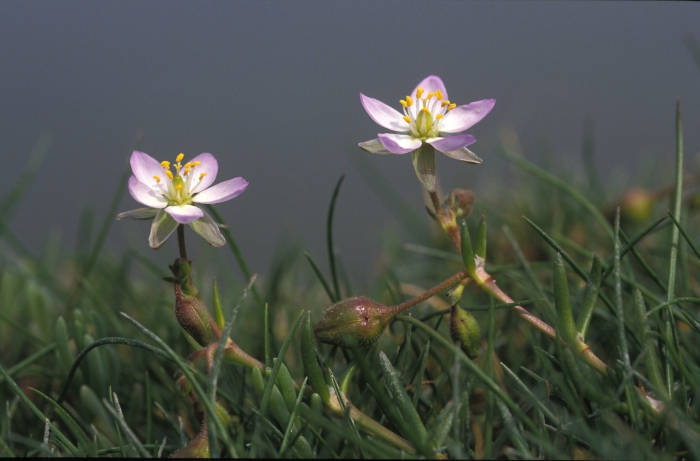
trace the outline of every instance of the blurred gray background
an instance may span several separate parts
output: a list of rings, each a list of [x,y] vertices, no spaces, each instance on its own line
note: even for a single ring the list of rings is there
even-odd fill
[[[66,253],[74,250],[81,210],[93,208],[97,227],[105,215],[128,160],[135,136],[142,136],[141,149],[160,160],[211,151],[219,160],[219,181],[241,175],[251,183],[242,196],[219,206],[253,271],[266,273],[280,239],[300,240],[325,268],[325,214],[336,180],[347,173],[336,211],[336,244],[350,272],[362,283],[377,265],[382,231],[399,227],[390,209],[373,193],[356,168],[353,157],[365,156],[420,213],[423,199],[408,156],[371,157],[356,146],[384,131],[366,115],[357,96],[361,92],[398,108],[398,101],[428,74],[441,75],[453,103],[462,104],[490,97],[499,101],[489,116],[469,131],[478,139],[472,149],[485,160],[482,166],[466,165],[438,156],[438,175],[444,188],[469,186],[485,201],[489,191],[507,192],[508,183],[500,179],[507,165],[493,153],[499,142],[499,131],[509,127],[519,135],[526,155],[536,161],[545,145],[551,160],[569,170],[580,168],[582,129],[587,118],[596,122],[597,163],[604,180],[633,185],[640,162],[660,172],[671,172],[673,162],[675,98],[682,100],[688,161],[700,147],[700,74],[682,40],[686,32],[700,39],[700,5],[692,3],[329,1],[144,2],[0,1],[0,195],[15,184],[32,148],[43,132],[54,138],[46,162],[9,225],[24,243],[40,255],[51,231],[60,231]],[[174,238],[156,253],[147,247],[148,223],[121,221],[113,224],[105,250],[117,254],[129,246],[157,261],[169,261],[177,254]],[[123,211],[139,207],[126,192],[117,210]],[[201,244],[192,249],[192,256],[212,254]]]

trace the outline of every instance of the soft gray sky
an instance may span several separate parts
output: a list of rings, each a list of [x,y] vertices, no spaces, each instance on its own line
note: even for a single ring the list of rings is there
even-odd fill
[[[437,172],[444,186],[470,186],[477,192],[487,189],[504,165],[492,155],[500,127],[512,126],[520,136],[527,155],[537,159],[537,150],[546,139],[559,163],[577,167],[584,119],[592,118],[597,124],[597,154],[604,177],[629,181],[641,157],[664,170],[672,160],[675,98],[682,98],[688,156],[700,150],[700,74],[683,45],[682,34],[690,32],[700,39],[700,6],[696,3],[563,2],[259,1],[227,2],[0,1],[0,125],[0,195],[15,183],[28,152],[41,134],[49,131],[55,138],[46,163],[10,224],[28,245],[40,252],[50,229],[61,228],[68,249],[73,248],[80,210],[92,206],[101,221],[129,157],[132,140],[139,129],[145,135],[140,149],[161,160],[209,151],[219,159],[219,180],[241,175],[251,183],[244,195],[219,206],[254,270],[265,273],[282,232],[298,235],[316,258],[324,261],[325,212],[335,183],[342,172],[347,174],[336,212],[336,242],[353,274],[376,262],[381,230],[396,223],[389,212],[363,182],[350,157],[367,155],[355,146],[384,131],[366,115],[359,101],[359,92],[394,105],[428,74],[441,75],[452,101],[461,104],[490,97],[499,100],[491,114],[469,131],[478,139],[472,149],[486,161],[478,168],[439,158]],[[408,157],[369,157],[417,210],[422,208],[420,189]],[[116,252],[128,245],[156,258],[147,245],[148,225],[118,221],[110,232],[108,250]],[[158,258],[171,259],[177,251],[174,240],[161,249]],[[126,194],[118,210],[137,208],[137,204]]]

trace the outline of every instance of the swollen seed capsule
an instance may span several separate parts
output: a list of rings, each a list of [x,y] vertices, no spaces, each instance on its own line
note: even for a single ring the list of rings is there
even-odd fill
[[[323,342],[341,347],[348,347],[352,341],[361,346],[369,346],[377,340],[393,316],[393,311],[389,308],[364,297],[357,297],[342,301],[328,308],[321,319],[314,328],[314,334],[317,339]]]
[[[451,310],[450,321],[450,333],[451,337],[455,343],[459,343],[462,350],[467,356],[473,359],[478,356],[480,336],[480,330],[476,321],[470,313],[454,305]]]

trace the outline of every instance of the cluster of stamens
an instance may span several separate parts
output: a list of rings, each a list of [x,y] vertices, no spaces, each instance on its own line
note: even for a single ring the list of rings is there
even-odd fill
[[[445,114],[456,107],[456,105],[447,100],[439,89],[429,93],[423,98],[424,90],[418,86],[416,93],[416,100],[414,106],[414,99],[407,95],[405,100],[400,100],[403,110],[404,115],[403,119],[409,124],[412,133],[414,137],[422,139],[439,136],[439,127],[440,119],[444,118]]]
[[[186,204],[190,202],[192,186],[194,171],[198,165],[202,165],[200,161],[189,162],[182,165],[181,163],[184,157],[184,153],[180,153],[176,158],[175,162],[172,166],[175,171],[174,175],[170,168],[172,164],[168,161],[162,161],[160,165],[163,167],[165,175],[170,179],[161,185],[161,179],[157,174],[153,177],[165,198],[174,205]],[[199,176],[197,181],[200,182],[208,173],[202,172]]]

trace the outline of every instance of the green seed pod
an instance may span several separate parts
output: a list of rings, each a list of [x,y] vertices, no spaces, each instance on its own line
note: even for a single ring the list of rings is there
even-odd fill
[[[196,297],[185,294],[178,283],[173,284],[175,295],[175,315],[182,328],[201,346],[206,346],[209,342],[211,338],[211,331],[209,323],[209,314],[203,302]]]
[[[455,304],[451,309],[450,322],[450,333],[451,337],[455,343],[459,343],[462,350],[469,358],[473,359],[478,356],[480,336],[480,329],[475,319],[469,312],[465,311]]]
[[[322,342],[342,347],[349,347],[351,342],[363,346],[369,346],[377,340],[395,313],[389,308],[364,297],[357,297],[344,300],[328,308],[319,322],[315,326],[313,331],[316,338]]]

